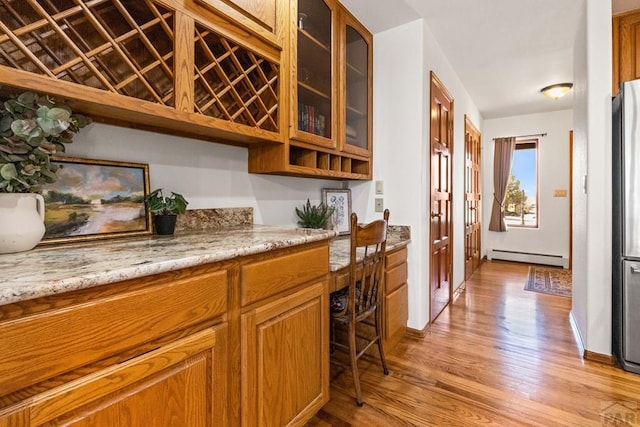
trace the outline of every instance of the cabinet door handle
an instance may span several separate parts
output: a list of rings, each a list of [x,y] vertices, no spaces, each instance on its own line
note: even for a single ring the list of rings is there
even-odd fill
[[[431,218],[442,217],[443,215],[443,213],[439,213],[431,212]]]
[[[632,274],[640,274],[640,267],[639,267],[636,265],[631,265],[630,268]]]

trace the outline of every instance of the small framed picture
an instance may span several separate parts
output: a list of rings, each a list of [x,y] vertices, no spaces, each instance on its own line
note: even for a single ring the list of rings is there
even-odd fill
[[[351,193],[351,189],[322,189],[322,200],[325,205],[334,208],[334,211],[331,219],[335,230],[339,232],[341,235],[350,233],[350,219],[352,210]]]
[[[52,163],[58,167],[56,182],[43,186],[42,193],[45,203],[45,233],[42,244],[71,242],[152,234],[151,217],[144,200],[149,193],[149,170],[146,164],[98,160],[56,156],[52,158]]]

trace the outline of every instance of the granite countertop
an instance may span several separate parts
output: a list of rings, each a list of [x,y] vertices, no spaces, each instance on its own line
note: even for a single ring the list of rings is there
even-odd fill
[[[348,235],[343,237],[336,237],[330,241],[330,271],[334,272],[349,266],[350,260],[350,239]],[[409,236],[393,233],[388,234],[386,249],[387,253],[391,251],[407,245],[410,241]],[[356,252],[356,257],[363,257]]]
[[[249,225],[191,234],[128,240],[108,241],[77,246],[50,248],[40,248],[26,252],[0,255],[0,305],[151,275],[212,262],[220,261],[331,238],[336,235],[336,231],[302,229],[256,225]]]

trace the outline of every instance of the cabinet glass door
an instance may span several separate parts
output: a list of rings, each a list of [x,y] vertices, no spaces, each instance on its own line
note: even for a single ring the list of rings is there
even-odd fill
[[[328,146],[334,146],[333,139],[334,105],[333,86],[333,39],[334,7],[331,2],[326,2],[322,0],[298,0],[297,27],[297,66],[292,73],[297,89],[297,98],[294,103],[297,107],[297,131],[293,137],[313,143]]]
[[[347,21],[345,28],[345,51],[346,59],[345,104],[346,113],[343,140],[343,150],[364,155],[369,154],[370,129],[370,100],[371,82],[370,77],[371,49],[370,41],[366,39],[356,27]]]

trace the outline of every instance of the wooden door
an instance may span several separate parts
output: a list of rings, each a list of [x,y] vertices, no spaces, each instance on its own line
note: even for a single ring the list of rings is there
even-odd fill
[[[431,290],[430,294],[431,322],[435,319],[450,301],[452,293],[452,187],[453,122],[453,98],[432,71],[431,78],[430,136],[431,181],[430,217],[431,243],[430,274]]]
[[[465,114],[465,193],[464,206],[465,228],[465,280],[469,278],[481,262],[481,258],[480,254],[481,250],[481,214],[480,210],[481,206],[481,173],[480,169],[481,161],[481,134]]]
[[[329,399],[329,384],[328,281],[314,283],[291,295],[282,297],[242,314],[242,342],[243,354],[241,374],[242,380],[242,426],[279,426],[304,425]]]

